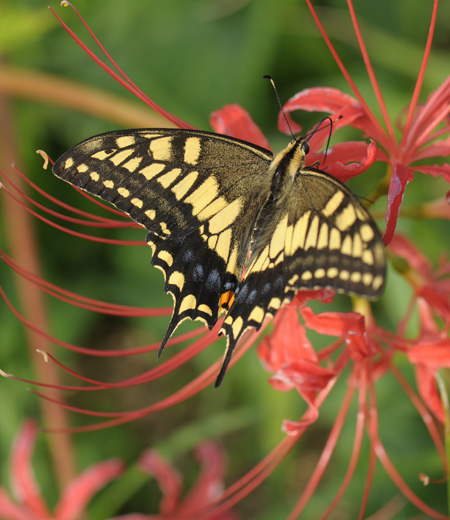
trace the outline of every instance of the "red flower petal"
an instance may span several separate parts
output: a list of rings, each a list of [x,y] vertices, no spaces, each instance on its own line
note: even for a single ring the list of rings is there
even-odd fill
[[[9,497],[5,491],[0,487],[0,518],[11,520],[31,520],[28,512],[23,511],[20,506],[16,505]]]
[[[420,250],[414,246],[412,242],[402,235],[397,234],[393,238],[389,248],[397,255],[407,260],[410,266],[417,271],[428,278],[431,276],[431,264],[426,257],[422,254]]]
[[[45,517],[49,515],[48,509],[40,494],[39,488],[33,474],[31,462],[31,458],[37,433],[37,425],[32,421],[26,421],[23,425],[17,436],[12,452],[11,468],[12,480],[12,486],[16,496],[30,511],[39,516]]]
[[[264,135],[259,128],[254,122],[249,113],[237,104],[225,105],[222,109],[213,112],[210,117],[210,123],[212,128],[218,133],[227,135],[247,141],[270,150],[270,146]]]
[[[139,458],[138,466],[145,472],[155,476],[163,496],[160,505],[160,513],[164,515],[169,515],[176,512],[181,494],[182,488],[182,481],[180,475],[176,470],[154,451],[148,450]]]
[[[288,100],[288,101],[283,107],[287,118],[294,133],[299,133],[302,129],[300,125],[293,121],[289,114],[293,111],[298,110],[303,110],[311,112],[326,112],[334,114],[340,111],[343,107],[352,106],[359,106],[358,101],[351,96],[337,89],[324,87],[316,87],[314,88],[306,89],[299,92]],[[289,134],[290,132],[282,113],[278,115],[278,128],[284,133]]]
[[[435,372],[420,364],[416,368],[416,379],[419,392],[426,404],[428,408],[443,425],[445,419],[443,406],[435,378]]]
[[[222,449],[216,443],[210,442],[205,442],[196,448],[196,454],[202,466],[201,472],[195,484],[183,502],[183,507],[178,510],[186,515],[195,511],[203,508],[219,496],[223,489],[223,483],[225,468],[225,463]]]
[[[404,166],[400,164],[396,164],[391,179],[388,194],[388,201],[386,211],[386,230],[384,238],[385,244],[388,245],[391,241],[394,235],[398,217],[406,186],[413,178],[414,174],[412,169]]]
[[[317,357],[315,352],[306,336],[305,330],[299,320],[297,309],[294,307],[285,307],[278,312],[274,320],[274,328],[273,333],[265,337],[258,347],[258,355],[262,361],[266,369],[275,372],[284,366],[293,362],[302,360],[317,361]]]
[[[434,371],[444,367],[450,368],[450,339],[444,339],[440,340],[431,341],[421,340],[420,343],[410,348],[407,353],[410,362],[416,364],[420,364],[429,368]]]
[[[277,389],[286,391],[295,388],[306,402],[309,409],[301,421],[284,421],[284,431],[288,434],[296,434],[300,433],[312,423],[317,420],[319,413],[314,401],[315,397],[318,392],[326,387],[330,380],[334,378],[336,374],[333,370],[321,367],[316,361],[301,360],[285,366],[276,372],[270,379],[270,383]]]
[[[420,165],[414,166],[414,170],[422,173],[431,175],[435,177],[442,176],[446,181],[450,183],[450,165],[446,163],[442,165]]]
[[[351,178],[356,176],[367,170],[378,158],[378,149],[375,142],[371,140],[370,145],[364,142],[350,141],[349,142],[339,143],[331,147],[327,153],[327,164],[320,167],[330,173],[344,183]],[[317,159],[314,154],[308,158],[308,163],[313,164]]]
[[[89,468],[71,482],[65,490],[55,511],[55,517],[66,520],[77,520],[89,501],[93,495],[113,479],[120,475],[124,468],[122,462],[117,459],[112,459],[95,465]]]
[[[341,337],[358,334],[361,335],[365,334],[365,322],[364,318],[361,314],[355,313],[325,312],[320,314],[315,314],[310,308],[304,307],[300,311],[305,321],[306,327],[311,328],[321,334]]]

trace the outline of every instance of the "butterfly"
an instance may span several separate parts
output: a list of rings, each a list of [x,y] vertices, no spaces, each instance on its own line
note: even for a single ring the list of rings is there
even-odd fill
[[[219,333],[227,336],[227,345],[216,386],[222,382],[236,344],[248,328],[259,329],[267,316],[273,316],[301,290],[326,288],[371,299],[379,298],[385,282],[386,261],[383,241],[379,231],[368,211],[347,187],[328,173],[305,165],[305,157],[309,150],[308,137],[293,138],[285,149],[275,155],[270,151],[245,141],[205,131],[180,129],[135,129],[109,132],[86,139],[63,154],[53,166],[54,174],[72,184],[111,203],[148,230],[146,241],[152,248],[152,264],[163,272],[166,292],[172,295],[174,302],[173,313],[159,354],[179,324],[186,319],[200,320],[211,330],[222,313],[226,314]]]

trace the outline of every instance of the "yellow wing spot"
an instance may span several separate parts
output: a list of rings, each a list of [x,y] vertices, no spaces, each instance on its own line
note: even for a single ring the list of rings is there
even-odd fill
[[[139,170],[139,173],[143,175],[146,179],[146,180],[150,180],[156,176],[164,170],[165,166],[163,163],[153,163]]]
[[[368,265],[374,265],[374,258],[372,250],[366,249],[363,251],[362,258],[363,263],[367,264]]]
[[[185,199],[185,202],[191,204],[193,207],[193,215],[195,216],[199,213],[217,197],[218,193],[218,185],[213,177],[209,177],[192,193]]]
[[[172,187],[171,189],[175,196],[178,201],[182,199],[191,188],[195,182],[198,176],[198,171],[192,171],[185,177]]]
[[[202,312],[211,316],[212,316],[212,312],[211,308],[207,305],[205,304],[201,304],[200,306],[199,304],[198,311],[201,312]]]
[[[370,225],[368,224],[363,224],[360,229],[360,233],[362,238],[366,243],[374,238],[374,232]]]
[[[329,240],[329,244],[328,246],[330,250],[339,250],[341,247],[341,233],[337,230],[339,229],[332,227],[334,228],[331,228]]]
[[[171,233],[171,232],[167,226],[168,225],[164,222],[160,222],[159,224],[162,232],[166,235],[170,235]]]
[[[259,324],[261,324],[262,323],[264,319],[265,313],[263,308],[259,306],[256,306],[251,312],[249,316],[248,321],[253,321]]]
[[[328,268],[327,273],[327,277],[331,278],[332,279],[337,277],[339,273],[339,270],[335,267],[330,267],[332,268]]]
[[[127,147],[132,146],[135,144],[135,137],[131,135],[127,135],[129,136],[123,136],[116,139],[116,144],[118,148],[123,148]]]
[[[185,279],[184,274],[178,271],[174,271],[170,276],[168,280],[168,284],[173,285],[175,285],[181,291],[184,285]]]
[[[353,238],[353,256],[359,258],[361,258],[363,253],[363,243],[360,235],[359,234],[355,234]]]
[[[285,240],[288,218],[287,214],[279,223],[272,237],[269,250],[270,256],[273,259],[277,258],[280,252],[285,249]]]
[[[141,199],[137,198],[133,198],[132,200],[131,198],[131,203],[135,206],[139,208],[142,208],[143,206],[143,201]]]
[[[117,190],[120,195],[125,198],[129,197],[130,193],[128,189],[121,187],[119,187],[118,190]]]
[[[266,246],[265,248],[255,260],[248,270],[247,272],[259,272],[263,270],[264,262],[269,259],[268,258],[269,250],[269,246]]]
[[[342,231],[346,231],[353,225],[357,218],[355,208],[350,202],[336,217],[335,222],[336,226]]]
[[[383,276],[379,275],[377,275],[374,279],[372,285],[372,286],[375,291],[379,289],[383,284],[384,280]]]
[[[80,173],[84,173],[88,171],[89,169],[89,167],[85,164],[83,163],[77,166],[77,171]]]
[[[91,172],[90,175],[91,180],[94,180],[92,181],[97,182],[100,178],[99,174],[96,172]]]
[[[339,206],[342,202],[344,198],[344,193],[340,191],[336,191],[333,195],[328,201],[322,211],[323,215],[327,218],[328,218],[334,214]]]
[[[201,143],[200,138],[196,137],[190,137],[186,139],[184,149],[184,161],[189,164],[196,165],[198,161],[200,155],[201,149]]]
[[[172,148],[171,143],[173,138],[171,136],[167,137],[161,137],[156,139],[152,139],[150,143],[150,152],[152,153],[154,160],[159,161],[169,161],[171,157],[172,153]]]
[[[142,161],[143,157],[136,156],[128,161],[121,166],[126,169],[131,173],[135,171],[139,166]]]
[[[208,239],[208,248],[211,250],[215,250],[218,240],[218,236],[216,235],[212,236]]]
[[[214,216],[226,207],[229,203],[223,197],[219,197],[214,200],[200,212],[197,216],[201,221],[207,220]]]
[[[324,278],[326,275],[326,270],[323,268],[319,268],[315,270],[314,275],[315,278]]]
[[[197,300],[195,296],[191,294],[183,298],[182,302],[181,302],[179,310],[179,314],[182,314],[184,311],[189,310],[195,309],[197,305]]]
[[[344,239],[343,244],[342,242],[341,252],[344,254],[351,256],[352,254],[352,239],[350,235],[347,235]]]
[[[104,151],[106,150],[101,150],[92,155],[92,158],[103,160],[108,158],[118,151],[115,149],[112,150],[108,152]]]
[[[234,338],[238,337],[238,336],[242,330],[244,323],[244,321],[242,317],[240,316],[238,316],[231,325],[233,336]]]
[[[158,177],[157,181],[165,188],[167,188],[178,178],[181,171],[181,168],[173,168],[173,169],[169,171],[163,175],[159,177]]]
[[[103,184],[106,188],[110,188],[110,189],[114,188],[114,182],[111,180],[107,180],[103,182]]]
[[[304,281],[308,281],[312,279],[313,277],[313,276],[312,272],[307,270],[308,271],[304,271],[301,275],[301,279]]]
[[[308,227],[308,223],[311,215],[311,211],[307,211],[300,217],[295,226],[293,233],[292,240],[291,251],[285,253],[289,256],[295,254],[298,249],[303,249],[306,237]]]
[[[345,281],[349,280],[350,276],[350,274],[348,270],[342,270],[339,272],[339,276],[341,280]]]
[[[156,216],[156,211],[154,209],[150,209],[145,211],[145,215],[151,220],[154,220]]]
[[[268,309],[272,309],[276,310],[280,308],[282,303],[280,298],[274,297],[270,300],[268,307]]]
[[[173,265],[173,258],[172,254],[165,250],[161,250],[158,254],[158,258],[164,261],[169,267]]]
[[[231,229],[227,229],[227,230],[223,232],[219,235],[217,243],[215,249],[217,254],[227,262],[230,255],[230,252],[232,233]]]
[[[373,249],[375,257],[375,263],[383,265],[385,262],[385,257],[384,248],[381,244],[377,243]]]
[[[133,150],[131,149],[125,149],[110,156],[109,158],[112,163],[116,166],[117,166],[124,162],[129,156],[133,154]]]
[[[288,285],[291,286],[295,284],[299,279],[299,275],[298,274],[294,274],[288,282]]]
[[[352,272],[350,276],[350,280],[355,283],[359,283],[361,281],[362,277],[361,273],[357,271],[353,272]]]
[[[209,232],[215,234],[220,233],[234,223],[239,215],[241,211],[242,207],[242,203],[241,199],[235,199],[232,203],[228,205],[222,210],[209,220]]]
[[[356,212],[358,219],[363,220],[361,221],[366,221],[368,220],[368,216],[360,207],[356,207]]]
[[[370,273],[364,273],[362,277],[362,280],[365,285],[368,286],[372,283],[373,279],[373,275]]]
[[[328,247],[329,243],[329,228],[327,224],[326,223],[322,223],[320,227],[319,236],[317,242],[317,248],[320,249],[325,249]]]
[[[69,169],[70,168],[74,165],[74,161],[72,157],[68,157],[70,158],[67,158],[64,164],[65,169]]]
[[[307,250],[312,247],[316,247],[318,237],[319,223],[319,218],[316,214],[313,218],[308,230],[308,232],[305,243],[304,249]]]

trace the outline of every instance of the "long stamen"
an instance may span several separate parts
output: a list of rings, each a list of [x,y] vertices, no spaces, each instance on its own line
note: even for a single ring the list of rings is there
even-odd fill
[[[409,107],[403,131],[403,136],[400,145],[402,147],[408,147],[408,141],[416,140],[410,131],[411,122],[412,122],[417,105],[424,78],[427,65],[431,49],[432,42],[434,34],[438,5],[440,0],[434,0],[429,32],[421,65],[419,70],[419,74],[417,80]]]
[[[326,32],[317,14],[312,5],[311,0],[305,0],[317,26],[339,68],[347,81],[350,87],[355,95],[372,123],[377,130],[380,136],[380,142],[383,135],[385,138],[381,144],[388,145],[389,141],[383,128],[380,124],[378,120],[372,112],[363,97],[341,60]]]
[[[353,25],[359,45],[360,50],[376,97],[387,128],[390,140],[394,143],[396,140],[395,135],[390,118],[378,83],[370,60],[367,52],[357,19],[352,0],[347,0],[347,2]]]

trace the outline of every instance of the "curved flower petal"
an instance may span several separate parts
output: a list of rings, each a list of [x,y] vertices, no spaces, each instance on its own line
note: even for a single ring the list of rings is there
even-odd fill
[[[201,464],[201,472],[195,484],[190,491],[183,502],[183,507],[178,510],[185,514],[192,513],[200,509],[219,496],[223,489],[223,481],[225,469],[225,463],[222,449],[218,444],[211,442],[205,442],[197,447],[196,452],[197,457]]]
[[[32,471],[31,459],[37,433],[37,425],[32,421],[26,421],[23,425],[17,436],[12,452],[11,466],[12,482],[13,491],[18,500],[24,504],[28,509],[36,514],[44,517],[50,514],[48,509],[40,494],[39,488]]]
[[[450,183],[450,164],[446,163],[442,165],[418,165],[413,167],[415,171],[418,171],[422,173],[431,175],[435,177],[442,176],[446,181]]]
[[[322,168],[337,178],[344,183],[350,179],[362,173],[372,166],[378,157],[378,149],[374,140],[368,144],[360,141],[349,141],[344,143],[339,143],[331,147],[327,153],[327,163],[329,159],[330,166],[327,165]],[[313,163],[315,158],[313,154],[309,159],[307,163]]]
[[[31,520],[28,512],[24,511],[10,499],[6,492],[0,487],[0,518],[11,520]]]
[[[416,368],[416,379],[420,395],[425,402],[428,408],[441,423],[443,424],[445,420],[444,408],[442,402],[435,378],[435,372],[428,367],[420,364]]]
[[[417,271],[428,278],[431,274],[432,267],[431,264],[418,248],[414,246],[412,242],[408,240],[405,236],[396,234],[393,238],[389,248],[397,255],[408,261],[409,265]]]
[[[305,326],[312,329],[321,334],[336,336],[344,336],[357,334],[361,335],[365,333],[365,317],[358,313],[325,312],[318,314],[314,313],[310,308],[304,307],[300,311],[305,321]]]
[[[303,326],[300,322],[298,313],[296,307],[285,307],[278,312],[274,320],[274,329],[272,333],[264,338],[258,347],[258,355],[262,361],[266,369],[275,372],[284,366],[293,362],[303,360],[307,360],[317,362],[317,356],[311,344],[306,336],[306,332]]]
[[[55,511],[55,515],[58,519],[65,520],[77,520],[87,504],[93,495],[113,479],[120,475],[124,468],[123,463],[117,459],[111,459],[90,467],[69,484],[65,490]]]
[[[140,457],[138,464],[139,468],[145,472],[155,476],[163,496],[160,505],[160,513],[164,515],[169,515],[175,512],[178,505],[181,494],[182,486],[182,481],[180,475],[176,470],[154,451],[148,450]]]
[[[271,149],[267,139],[246,110],[236,104],[225,105],[222,109],[213,112],[210,117],[210,123],[212,128],[218,133],[227,135],[248,141],[271,151]]]
[[[290,113],[297,110],[303,110],[311,112],[325,112],[334,114],[342,110],[342,108],[352,106],[359,107],[358,101],[351,96],[335,88],[323,87],[316,87],[303,90],[299,92],[292,97],[284,104],[283,109],[285,113],[293,132],[297,133],[301,131],[302,127],[295,122],[290,116]],[[288,134],[291,133],[281,112],[278,117],[278,126],[281,132]]]
[[[388,194],[388,199],[386,211],[386,230],[384,238],[385,244],[388,245],[391,241],[394,235],[397,222],[398,216],[403,199],[405,189],[407,184],[413,179],[414,173],[412,169],[397,163],[394,168],[391,179]]]
[[[330,380],[334,378],[336,374],[333,370],[322,367],[315,361],[301,360],[285,366],[276,372],[270,379],[270,383],[279,390],[286,391],[295,388],[306,402],[308,406],[308,410],[300,421],[291,421],[287,420],[283,422],[283,431],[290,435],[299,434],[311,424],[317,420],[319,413],[314,401],[316,396],[319,391],[326,387]]]

